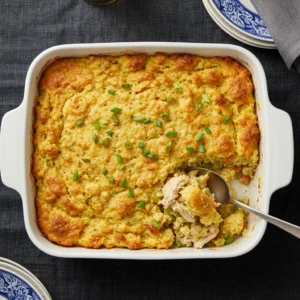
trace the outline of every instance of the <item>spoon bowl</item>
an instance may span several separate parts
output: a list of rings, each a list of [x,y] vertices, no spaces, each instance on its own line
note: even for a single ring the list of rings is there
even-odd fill
[[[207,182],[207,186],[214,195],[215,197],[215,201],[223,205],[231,203],[262,218],[268,222],[295,236],[295,237],[300,238],[300,227],[284,221],[264,213],[249,206],[233,198],[230,192],[229,187],[224,178],[217,174],[217,173],[207,169],[194,166],[196,167],[189,167],[185,169],[186,173],[194,170],[198,170],[198,175],[204,175],[208,174],[209,178]]]

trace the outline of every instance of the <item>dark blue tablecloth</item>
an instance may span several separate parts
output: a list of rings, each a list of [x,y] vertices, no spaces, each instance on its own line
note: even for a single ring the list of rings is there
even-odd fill
[[[299,157],[300,135],[300,76],[288,70],[277,51],[258,49],[239,43],[222,31],[210,18],[200,0],[118,0],[115,4],[105,7],[92,7],[82,0],[0,0],[0,116],[19,105],[22,100],[26,72],[32,60],[43,50],[51,46],[67,43],[74,43],[128,41],[171,41],[229,43],[241,45],[253,52],[261,60],[266,72],[270,97],[274,105],[290,113],[293,120],[295,143],[295,168],[294,177],[291,185],[275,193],[272,197],[270,213],[278,217],[300,225],[300,161]],[[24,226],[21,200],[18,194],[1,183],[0,188],[0,256],[11,259],[23,265],[33,272],[45,285],[54,299],[181,299],[300,299],[300,241],[293,237],[269,225],[261,243],[249,254],[237,258],[217,260],[164,261],[129,261],[62,259],[51,257],[38,250],[28,238]]]

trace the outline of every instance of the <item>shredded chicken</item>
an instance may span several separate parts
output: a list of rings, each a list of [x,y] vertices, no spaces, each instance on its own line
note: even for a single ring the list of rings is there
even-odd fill
[[[217,226],[211,225],[212,226],[208,227],[208,235],[202,238],[195,243],[194,244],[194,248],[200,249],[203,248],[204,245],[216,237],[219,232],[219,230]]]

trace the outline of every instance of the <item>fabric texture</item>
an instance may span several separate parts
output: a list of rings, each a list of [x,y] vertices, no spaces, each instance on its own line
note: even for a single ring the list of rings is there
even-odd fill
[[[295,168],[293,181],[289,186],[276,192],[272,197],[270,213],[275,216],[299,225],[300,203],[299,199],[300,161],[300,74],[288,71],[278,51],[254,48],[240,43],[225,33],[212,21],[200,0],[117,0],[114,4],[104,7],[91,6],[83,0],[0,0],[0,117],[20,104],[23,98],[25,77],[30,64],[39,53],[52,46],[69,43],[84,43],[130,41],[162,41],[228,43],[240,45],[255,54],[261,62],[266,73],[271,102],[277,107],[290,113],[293,121],[295,141]],[[299,299],[300,291],[300,241],[269,224],[265,235],[259,245],[248,254],[236,258],[217,260],[155,261],[120,261],[108,260],[64,259],[49,256],[37,249],[30,240],[25,229],[21,199],[18,193],[0,183],[0,256],[13,260],[29,269],[43,282],[54,300],[101,299],[143,300],[148,299],[234,299]]]
[[[263,19],[269,30],[277,47],[285,62],[289,69],[293,69],[300,72],[300,62],[296,59],[300,57],[300,0],[290,0],[286,1],[278,0],[251,0]]]

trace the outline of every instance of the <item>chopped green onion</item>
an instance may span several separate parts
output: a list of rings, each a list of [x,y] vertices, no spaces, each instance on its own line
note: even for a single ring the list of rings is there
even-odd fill
[[[127,180],[125,177],[122,181],[121,185],[124,189],[125,188],[127,187]]]
[[[162,114],[162,118],[163,120],[167,120],[169,116],[169,113],[167,112],[163,112]]]
[[[140,203],[136,206],[139,208],[144,208],[146,206],[146,202],[144,201],[140,201],[142,202],[138,202]]]
[[[149,153],[150,155],[150,150],[143,150],[142,152],[142,156],[146,157]]]
[[[80,127],[81,126],[84,124],[84,120],[79,120],[76,124],[76,126]]]
[[[156,120],[156,127],[161,128],[162,128],[162,122],[160,120]]]
[[[98,136],[95,134],[94,133],[93,139],[95,144],[99,143],[98,142]]]
[[[156,160],[158,159],[158,154],[153,154],[149,153],[146,157],[151,159]]]
[[[172,138],[176,136],[177,136],[178,132],[174,131],[170,131],[165,134],[168,138]]]
[[[229,236],[225,238],[225,242],[226,246],[227,244],[231,244],[234,240],[234,237],[233,236]]]
[[[115,108],[111,109],[111,112],[118,113],[122,112],[121,111],[121,109],[117,107],[113,107]]]
[[[94,128],[96,129],[100,129],[100,125],[99,122],[95,121],[97,122],[94,122]]]
[[[196,140],[198,142],[202,141],[203,137],[204,137],[204,133],[201,133],[197,135]]]
[[[139,141],[138,144],[139,149],[140,148],[144,148],[145,144],[143,141]]]
[[[152,225],[158,229],[160,228],[160,226],[157,221],[154,220],[150,223],[152,223]]]
[[[79,177],[79,175],[78,170],[74,172],[76,173],[73,174],[73,181],[76,181]]]
[[[108,178],[108,182],[111,184],[112,184],[116,181],[115,180],[113,177],[109,177],[111,178]]]
[[[127,149],[131,149],[132,148],[132,144],[128,139],[125,143],[125,148]]]
[[[128,189],[128,193],[130,198],[134,198],[134,190],[133,189],[129,187]]]
[[[237,211],[239,207],[236,205],[233,206],[233,207],[235,211]]]
[[[82,161],[85,162],[90,162],[90,159],[86,158],[83,158]]]
[[[202,103],[201,100],[199,100],[196,105],[196,109],[199,113],[202,107]]]
[[[181,92],[183,91],[182,87],[177,83],[173,83],[173,87],[174,87],[176,91]]]
[[[115,113],[112,114],[112,119],[115,125],[119,125],[120,121],[118,115]]]
[[[208,127],[204,127],[204,129],[207,133],[211,133],[211,131]]]
[[[108,146],[111,140],[110,138],[106,138],[102,140],[101,143],[103,146]]]
[[[205,152],[205,148],[204,144],[201,144],[199,147],[199,151],[200,153],[204,153]]]
[[[103,125],[107,125],[108,123],[108,121],[102,119],[101,121],[100,119],[100,123]]]
[[[127,89],[131,87],[131,85],[129,84],[124,84],[123,83],[122,88],[126,88]]]
[[[224,125],[225,124],[228,124],[230,120],[230,116],[225,116],[223,120]]]
[[[149,119],[146,119],[142,122],[145,124],[147,124],[151,122],[151,118],[147,118]]]
[[[106,168],[105,169],[104,167],[102,171],[103,175],[107,175],[108,172]]]
[[[207,103],[210,103],[210,99],[209,99],[208,95],[204,94],[202,94],[202,100]]]
[[[116,158],[119,163],[123,163],[123,159],[121,155],[120,154],[116,154]]]
[[[113,90],[109,89],[108,92],[108,94],[113,95],[115,94],[115,90]]]
[[[147,119],[144,117],[138,116],[134,116],[133,119],[138,122],[143,122]]]
[[[192,147],[186,147],[186,151],[190,153],[196,152],[195,151],[193,147]]]
[[[170,152],[171,151],[172,143],[170,140],[169,142],[167,142],[165,150],[166,152]]]
[[[119,165],[117,169],[120,170],[122,170],[125,166],[126,165],[122,164],[120,165]]]
[[[113,132],[115,131],[109,130],[105,132],[107,133],[107,134],[111,136],[115,133]]]

